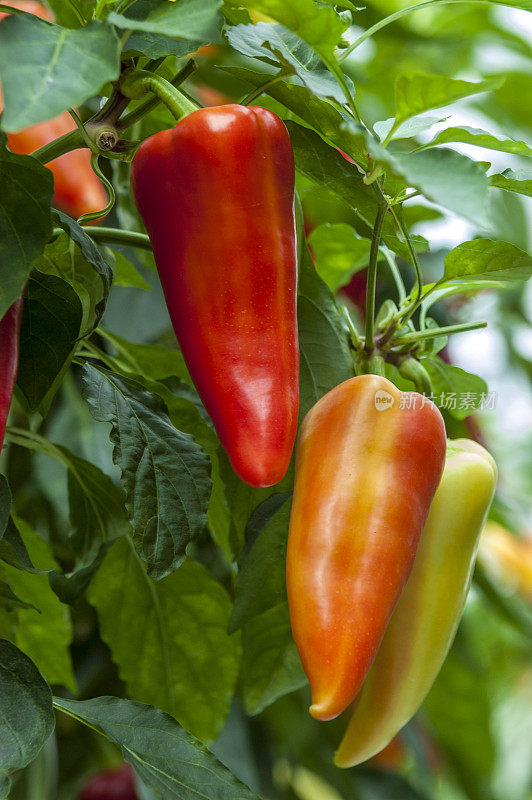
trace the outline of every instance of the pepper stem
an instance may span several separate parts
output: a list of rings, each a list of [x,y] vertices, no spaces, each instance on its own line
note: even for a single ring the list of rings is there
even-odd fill
[[[148,92],[155,94],[169,109],[177,121],[196,110],[197,106],[174,87],[171,83],[161,76],[147,71],[140,70],[126,75],[121,82],[120,89],[123,94],[133,99],[140,98]]]
[[[401,376],[414,383],[416,389],[420,394],[427,395],[431,395],[433,391],[431,380],[427,371],[418,360],[410,356],[400,364],[398,368]]]

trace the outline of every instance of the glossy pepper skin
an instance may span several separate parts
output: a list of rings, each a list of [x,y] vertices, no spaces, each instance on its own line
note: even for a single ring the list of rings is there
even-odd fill
[[[436,406],[416,393],[401,393],[389,380],[373,375],[363,375],[345,381],[319,400],[307,415],[300,430],[296,452],[296,474],[287,550],[287,588],[292,631],[312,692],[311,715],[321,720],[331,720],[347,708],[356,696],[374,658],[392,612],[412,567],[420,535],[443,469],[446,443],[444,422]]]
[[[299,357],[296,312],[297,265],[294,208],[294,159],[288,133],[282,121],[268,109],[231,105],[195,110],[171,129],[156,134],[142,143],[131,164],[132,191],[151,241],[170,316],[190,373],[234,468],[241,479],[256,487],[275,484],[285,475],[291,456],[297,426]]]
[[[0,321],[0,451],[2,447],[17,374],[19,354],[19,339],[22,316],[23,301],[21,297],[11,306]]]
[[[348,767],[366,760],[381,750],[416,713],[436,678],[454,638],[464,606],[471,580],[478,542],[496,486],[497,470],[494,460],[480,444],[467,440],[457,440],[450,443],[442,479],[434,497],[409,579],[394,611],[375,660],[357,700],[346,732],[335,758],[337,766]]]
[[[46,164],[54,176],[54,205],[75,219],[85,213],[97,211],[106,207],[107,199],[105,188],[92,169],[90,161],[91,156],[89,149],[75,149]],[[20,154],[27,155],[76,128],[75,123],[68,112],[65,111],[57,117],[33,125],[19,132],[7,134],[8,144],[11,151]],[[9,5],[35,15],[46,20],[53,21],[52,13],[44,6],[35,0],[10,0]],[[0,13],[0,21],[7,16],[7,13]],[[0,93],[0,111],[2,108],[2,99]]]

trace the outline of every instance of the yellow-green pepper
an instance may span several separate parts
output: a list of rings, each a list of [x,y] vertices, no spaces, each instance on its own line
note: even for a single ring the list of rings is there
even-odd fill
[[[470,585],[479,538],[494,494],[497,477],[497,466],[490,454],[477,443],[467,440],[448,442],[446,462],[442,478],[433,500],[420,540],[412,571],[394,611],[374,662],[358,697],[353,704],[353,710],[346,732],[335,757],[335,763],[341,767],[349,767],[365,761],[383,749],[418,710],[439,672],[457,629]]]

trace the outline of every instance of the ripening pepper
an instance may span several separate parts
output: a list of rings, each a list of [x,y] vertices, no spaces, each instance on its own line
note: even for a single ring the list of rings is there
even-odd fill
[[[20,327],[22,318],[23,299],[19,298],[11,306],[0,321],[0,450],[2,448],[8,416],[11,404],[18,368]]]
[[[495,581],[502,583],[507,590],[517,592],[525,599],[532,603],[532,537],[514,535],[497,523],[489,521],[485,527],[480,540],[479,555],[479,561]]]
[[[482,446],[469,439],[450,441],[442,479],[432,502],[409,579],[394,611],[374,662],[354,706],[347,730],[336,755],[335,762],[340,767],[354,766],[379,752],[416,713],[436,678],[455,635],[470,585],[478,542],[496,486],[497,470],[494,460]]]
[[[90,161],[91,155],[89,149],[83,148],[71,151],[53,160],[46,165],[54,174],[54,205],[58,208],[74,218],[105,208],[107,204],[107,195],[103,185],[92,169]],[[7,134],[8,146],[12,152],[27,155],[69,132],[73,131],[76,126],[68,111],[64,111],[59,116],[33,125],[19,132]],[[35,0],[11,0],[8,5],[52,22],[53,17],[47,8]],[[0,21],[9,14],[0,12]],[[3,105],[0,91],[0,112]]]
[[[172,323],[191,376],[237,474],[252,486],[268,486],[280,481],[288,467],[295,437],[298,411],[298,375],[299,359],[296,312],[297,264],[294,207],[294,166],[292,149],[285,125],[275,114],[262,108],[228,105],[193,111],[173,128],[153,135],[141,144],[131,164],[132,192],[149,235]]]
[[[375,375],[362,375],[345,381],[319,400],[307,415],[300,430],[296,451],[296,474],[287,550],[287,588],[292,631],[312,692],[311,714],[319,720],[329,720],[341,713],[354,699],[374,658],[392,612],[410,572],[423,526],[442,472],[445,457],[446,439],[442,416],[433,403],[415,392],[401,393],[389,380]]]

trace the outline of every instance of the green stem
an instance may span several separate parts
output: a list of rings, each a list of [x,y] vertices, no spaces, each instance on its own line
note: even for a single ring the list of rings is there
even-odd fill
[[[244,106],[248,105],[259,96],[273,85],[274,85],[282,80],[291,73],[282,72],[258,87],[253,90],[242,99],[239,104]]]
[[[381,247],[380,252],[387,262],[397,289],[399,302],[401,304],[406,300],[406,291],[402,277],[396,263],[394,255],[385,247]]]
[[[66,153],[79,148],[86,148],[87,145],[78,129],[64,135],[33,152],[31,155],[38,160],[41,164],[45,164]]]
[[[132,126],[140,119],[159,105],[161,99],[157,96],[147,99],[134,110],[122,118],[117,125],[118,129],[122,132]],[[180,71],[175,76],[170,83],[172,86],[177,87],[187,79],[194,72],[197,67],[196,62],[191,58]]]
[[[410,6],[399,10],[379,21],[369,28],[348,47],[344,50],[338,60],[342,61],[364,42],[376,33],[390,24],[415,11],[429,7],[447,4],[455,4],[459,2],[474,2],[478,4],[480,2],[489,3],[491,0],[427,0],[416,5]]]
[[[417,391],[421,394],[431,396],[433,389],[429,374],[420,362],[416,359],[412,357],[408,357],[398,367],[400,375],[414,383]]]
[[[133,231],[112,228],[100,226],[84,226],[84,231],[92,238],[97,241],[100,240],[107,243],[135,247],[145,250],[150,250],[152,249],[149,237],[145,234]]]
[[[112,184],[104,174],[99,166],[99,155],[93,153],[91,157],[91,167],[95,173],[104,185],[108,193],[108,203],[104,209],[98,211],[85,213],[78,218],[77,222],[81,225],[87,222],[100,219],[106,216],[111,211],[115,204],[116,196],[114,188]]]
[[[407,309],[408,314],[405,319],[406,322],[414,312],[421,297],[423,289],[423,278],[417,255],[413,246],[410,234],[407,227],[402,220],[397,214],[393,206],[390,209],[395,222],[401,231],[405,239],[415,271],[416,275],[416,296],[413,302],[413,309]]]
[[[431,328],[414,332],[398,337],[393,340],[393,346],[400,346],[416,342],[420,340],[427,339],[480,329],[487,327],[487,321],[476,321],[435,328]]]
[[[366,301],[365,342],[365,348],[367,353],[371,352],[374,346],[373,337],[374,339],[376,287],[378,258],[384,220],[388,209],[388,204],[378,183],[374,184],[378,200],[377,214],[374,225],[370,253],[367,276]]]
[[[167,106],[177,121],[199,108],[194,104],[162,76],[145,71],[139,70],[125,77],[120,87],[123,94],[134,99],[141,97],[148,92],[152,93]]]

